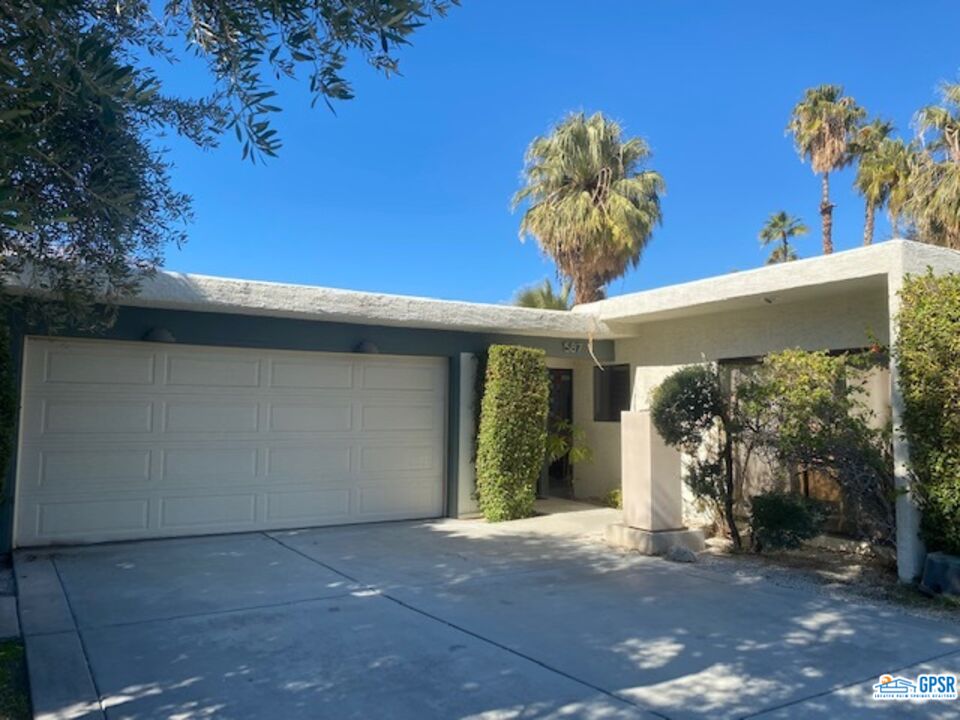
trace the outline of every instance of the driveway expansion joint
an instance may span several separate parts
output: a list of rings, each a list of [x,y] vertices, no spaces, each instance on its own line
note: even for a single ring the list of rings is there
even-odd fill
[[[550,672],[602,694],[621,703],[628,705],[665,720],[671,720],[667,715],[643,706],[628,698],[622,696],[613,691],[595,684],[559,669],[532,656],[498,642],[483,635],[414,606],[387,593],[381,593],[382,597],[406,609],[471,637],[524,660],[532,663]]]
[[[409,611],[457,631],[514,656],[530,662],[547,671],[583,686],[623,704],[631,706],[664,720],[671,720],[668,716],[640,705],[628,698],[623,697],[610,690],[558,669],[542,661],[454,623],[416,607],[387,593],[373,585],[364,583],[358,579],[285,543],[268,533],[263,534],[287,549],[322,567],[374,592],[379,596]]]

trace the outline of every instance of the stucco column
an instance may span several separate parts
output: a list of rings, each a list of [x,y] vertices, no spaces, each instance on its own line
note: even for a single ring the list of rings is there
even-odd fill
[[[474,459],[476,430],[476,377],[478,366],[477,356],[472,353],[461,353],[459,359],[458,451],[457,466],[457,492],[456,517],[463,517],[477,514],[479,509],[475,496],[476,482],[475,478],[476,474]]]
[[[899,269],[888,274],[888,298],[890,353],[890,385],[894,478],[898,493],[896,501],[896,535],[897,567],[899,579],[906,583],[912,582],[922,574],[925,550],[919,534],[921,513],[914,495],[910,490],[909,459],[909,446],[903,435],[903,424],[904,402],[899,383],[899,370],[893,350],[898,339],[898,327],[896,319],[900,306],[899,292],[903,284],[903,270]]]
[[[682,520],[682,495],[681,454],[676,450],[666,445],[657,432],[652,422],[649,410],[637,410],[621,413],[621,437],[623,521],[607,527],[606,536],[608,543],[637,550],[646,554],[661,554],[677,545],[697,551],[703,548],[703,536],[701,531],[684,528]]]

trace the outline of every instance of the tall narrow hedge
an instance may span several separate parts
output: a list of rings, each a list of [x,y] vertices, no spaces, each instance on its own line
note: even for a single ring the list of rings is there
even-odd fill
[[[953,274],[936,276],[929,272],[925,275],[908,277],[901,292],[901,307],[898,319],[899,335],[895,350],[904,402],[904,431],[910,447],[910,466],[915,491],[922,509],[921,533],[929,550],[960,554],[960,276]]]
[[[486,520],[494,522],[526,517],[532,514],[537,480],[541,472],[545,455],[547,433],[546,428],[549,398],[549,382],[544,351],[520,346],[495,345],[490,347],[487,362],[485,388],[482,402],[477,455],[477,489],[480,508]]]

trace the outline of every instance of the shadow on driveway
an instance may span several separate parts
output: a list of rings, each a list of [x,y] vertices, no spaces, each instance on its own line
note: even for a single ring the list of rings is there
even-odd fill
[[[477,521],[444,520],[117,544],[17,555],[17,569],[36,711],[116,718],[522,718],[957,717],[957,702],[885,705],[872,701],[872,685],[881,673],[960,670],[960,635],[956,626],[907,616],[888,608],[846,603],[806,591],[770,586],[747,574],[731,575],[615,551],[587,538],[571,539],[566,519],[537,519],[493,526]],[[62,687],[42,673],[50,662],[64,669]]]

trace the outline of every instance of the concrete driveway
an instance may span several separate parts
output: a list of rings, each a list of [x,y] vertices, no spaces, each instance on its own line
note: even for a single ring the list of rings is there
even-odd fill
[[[587,537],[612,518],[612,511],[594,510],[495,526],[452,520],[130,543],[20,554],[16,560],[23,623],[37,717],[178,718],[516,718],[937,718],[958,717],[959,702],[883,705],[872,700],[872,685],[884,671],[910,676],[925,671],[960,672],[960,633],[957,626],[920,619],[875,606],[845,603],[820,594],[762,584],[758,579],[616,552]]]

